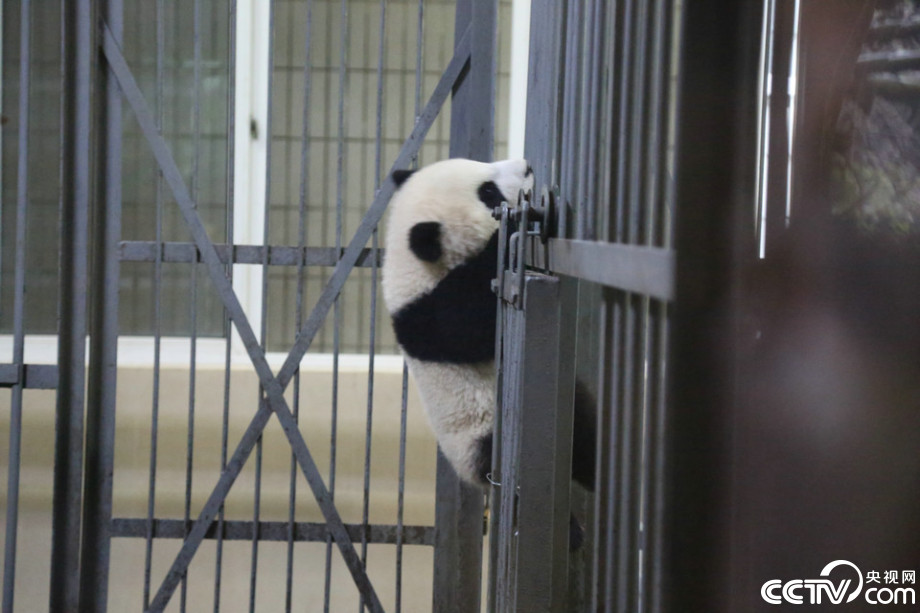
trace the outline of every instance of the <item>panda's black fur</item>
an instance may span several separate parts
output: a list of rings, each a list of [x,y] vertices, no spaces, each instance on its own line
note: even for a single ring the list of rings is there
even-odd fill
[[[495,350],[496,304],[495,296],[490,289],[490,282],[496,275],[498,236],[496,231],[482,251],[449,272],[434,289],[391,316],[398,343],[408,355],[423,361],[462,364],[483,362],[493,359]],[[424,254],[435,250],[430,246],[418,246],[410,241],[410,248],[417,256],[420,251]],[[431,233],[435,240],[440,240],[439,233]],[[429,221],[414,225],[412,231],[417,227]]]

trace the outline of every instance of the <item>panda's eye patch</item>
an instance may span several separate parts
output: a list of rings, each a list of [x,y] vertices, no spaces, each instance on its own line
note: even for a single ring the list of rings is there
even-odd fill
[[[442,256],[441,240],[441,224],[438,222],[421,222],[416,224],[410,229],[409,238],[409,246],[411,251],[420,259],[427,262],[436,262]]]
[[[490,209],[494,209],[500,206],[504,199],[503,195],[497,186],[493,181],[487,181],[480,186],[477,193],[480,200]]]

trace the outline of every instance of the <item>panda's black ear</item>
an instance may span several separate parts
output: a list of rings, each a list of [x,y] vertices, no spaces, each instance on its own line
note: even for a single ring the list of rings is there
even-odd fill
[[[397,188],[401,187],[410,176],[416,172],[416,170],[402,169],[397,169],[392,173],[392,177],[395,185]]]
[[[438,222],[420,222],[411,227],[409,234],[409,246],[411,251],[420,259],[427,262],[434,262],[441,258],[442,253],[441,240],[441,224]]]

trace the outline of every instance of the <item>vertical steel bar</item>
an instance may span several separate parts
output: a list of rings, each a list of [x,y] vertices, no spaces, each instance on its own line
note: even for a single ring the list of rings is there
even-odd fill
[[[662,187],[666,144],[663,138],[662,124],[666,121],[666,88],[670,76],[667,69],[666,55],[669,30],[669,0],[654,0],[653,5],[653,15],[651,24],[652,36],[652,48],[649,72],[648,132],[645,138],[647,150],[647,164],[645,176],[646,207],[648,219],[643,243],[650,246],[661,246],[663,233],[662,226],[664,203],[662,197],[664,191]]]
[[[197,259],[190,264],[190,291],[189,336],[190,340],[188,405],[187,426],[185,492],[183,515],[186,537],[191,529],[191,506],[194,452],[197,358],[198,294],[198,264]],[[192,116],[193,132],[193,151],[191,185],[192,199],[195,206],[199,206],[200,200],[201,111],[201,65],[202,61],[201,40],[201,11],[200,0],[193,1],[193,112]],[[185,613],[187,604],[188,579],[187,572],[182,579],[180,591],[180,612]]]
[[[365,441],[365,457],[363,490],[361,560],[365,570],[367,566],[367,528],[369,521],[370,478],[374,382],[374,368],[377,308],[378,256],[378,230],[375,226],[372,235],[372,253],[369,337],[368,382]],[[383,80],[386,22],[386,0],[381,0],[380,5],[376,101],[376,116],[374,158],[374,178],[375,194],[379,191],[382,177],[381,158],[383,115]],[[364,610],[364,603],[362,597],[360,610]]]
[[[540,182],[552,187],[560,185],[560,175],[559,162],[565,158],[561,155],[563,119],[565,115],[561,110],[563,102],[564,58],[563,46],[565,37],[566,17],[566,4],[549,0],[533,0],[530,13],[531,43],[529,47],[528,65],[533,67],[540,66],[540,70],[531,70],[528,79],[528,87],[526,117],[529,126],[540,126],[540,130],[530,130],[525,139],[525,154]],[[560,206],[560,213],[565,209]]]
[[[237,0],[229,0],[228,11],[228,66],[227,71],[228,87],[226,99],[227,108],[225,185],[226,193],[226,242],[232,245],[234,232],[234,188],[235,162],[235,73]],[[223,310],[225,344],[224,367],[224,380],[220,455],[222,471],[227,467],[232,347],[232,325],[229,313],[225,306]],[[223,553],[224,507],[222,503],[218,512],[215,556],[214,603],[214,613],[220,613],[220,593]],[[232,284],[232,263],[234,258],[230,256],[225,268],[225,274]]]
[[[263,352],[267,350],[268,336],[268,312],[267,308],[268,288],[270,277],[268,264],[270,239],[270,213],[272,206],[271,194],[272,190],[273,124],[273,106],[270,102],[267,106],[265,127],[266,155],[263,225],[263,249],[261,300],[260,347]],[[255,452],[255,474],[253,508],[253,528],[251,544],[249,594],[249,612],[255,613],[259,562],[259,524],[261,516],[261,505],[264,437],[260,434],[257,440]],[[276,1],[269,0],[269,37],[266,69],[269,100],[273,98],[275,41],[276,27]],[[264,402],[266,398],[265,385],[259,384],[259,402]]]
[[[481,580],[483,495],[477,489],[461,482],[440,452],[437,467],[433,607],[433,613],[476,611],[480,609]],[[497,3],[476,2],[458,0],[456,7],[455,30],[455,46],[468,26],[472,31],[470,68],[463,82],[455,88],[451,104],[450,155],[487,161],[491,159],[494,139],[494,88]]]
[[[633,32],[632,50],[634,54],[630,69],[631,84],[628,91],[631,96],[628,133],[623,136],[628,140],[628,178],[626,205],[629,209],[627,241],[631,243],[639,243],[642,238],[642,230],[645,214],[643,186],[642,179],[645,158],[644,125],[648,110],[646,106],[647,72],[646,59],[648,32],[648,18],[649,8],[647,2],[638,2],[633,21],[629,25]]]
[[[296,459],[292,453],[290,458],[288,486],[288,506],[285,575],[285,613],[290,613],[293,606],[293,580],[297,482],[296,477]],[[286,79],[285,104],[285,125],[288,130],[292,125],[294,106],[293,70],[294,66],[294,34],[296,25],[290,4],[285,34],[287,54],[284,60],[289,72]],[[303,149],[305,145],[305,138],[301,140],[301,175],[299,183],[298,236],[297,241],[302,253],[305,248],[304,241],[305,219]],[[294,313],[295,329],[299,328],[302,320],[304,259],[302,256],[297,263],[296,274],[297,280]],[[294,422],[299,428],[300,404],[300,369],[298,364],[292,379],[293,396],[291,405]],[[285,202],[291,202],[290,186],[292,181],[289,176],[284,182]],[[285,155],[288,160],[293,149],[293,142],[285,144]],[[302,114],[308,109],[305,96],[301,110]],[[302,130],[308,124],[307,118],[303,117]],[[305,33],[307,41],[310,33]]]
[[[609,495],[614,484],[613,475],[615,471],[614,461],[615,457],[612,432],[615,414],[612,409],[616,378],[614,377],[617,359],[614,340],[617,328],[614,324],[614,308],[611,289],[603,290],[599,306],[598,353],[598,434],[599,442],[596,463],[596,479],[599,486],[595,502],[594,531],[596,542],[594,546],[592,562],[594,577],[592,588],[592,608],[596,611],[606,611],[604,604],[610,601],[609,585],[612,573],[609,549],[612,541],[615,498]]]
[[[658,586],[654,583],[652,568],[656,561],[652,545],[657,535],[654,520],[658,502],[655,496],[656,480],[661,477],[655,470],[655,463],[661,452],[656,436],[659,416],[656,385],[661,357],[655,340],[660,331],[659,319],[663,319],[663,314],[646,296],[642,303],[642,391],[640,440],[639,489],[639,509],[637,515],[639,534],[638,587],[638,607],[640,611],[650,611]],[[661,123],[666,118],[664,94],[669,75],[666,69],[665,55],[668,36],[668,0],[655,0],[652,4],[649,21],[651,51],[648,60],[648,107],[643,141],[645,150],[644,189],[643,205],[646,211],[646,223],[642,243],[650,246],[660,244],[663,233],[661,227],[664,205],[661,196],[663,149]]]
[[[560,163],[561,167],[559,182],[563,197],[559,207],[559,231],[561,236],[569,236],[573,222],[569,216],[575,213],[570,209],[577,204],[576,197],[578,186],[576,158],[578,157],[575,152],[579,115],[577,91],[578,87],[578,67],[580,58],[578,42],[581,24],[580,13],[583,7],[581,2],[566,3],[567,16],[566,26],[563,30],[565,47],[564,54],[565,68],[562,75],[563,89]]]
[[[253,528],[251,544],[249,590],[249,613],[256,613],[256,595],[258,571],[259,537],[259,525],[261,514],[261,499],[263,446],[261,432],[256,442],[254,495],[253,508]],[[260,402],[264,402],[264,393]]]
[[[654,325],[651,299],[647,296],[642,296],[638,301],[640,323],[637,341],[640,361],[637,365],[636,384],[638,388],[636,408],[637,427],[634,439],[637,445],[636,456],[637,462],[633,472],[636,496],[635,513],[635,530],[637,534],[636,559],[636,610],[646,611],[647,595],[645,588],[647,583],[649,560],[648,513],[650,501],[650,465],[653,419],[653,390],[654,336],[656,331]]]
[[[150,605],[151,576],[153,549],[153,527],[155,507],[155,491],[157,460],[159,411],[162,308],[163,220],[164,197],[162,172],[157,168],[155,181],[156,237],[157,252],[155,257],[153,286],[154,294],[154,349],[151,424],[148,482],[148,500],[145,529],[145,546],[143,588],[143,602],[145,610]],[[165,0],[156,0],[156,89],[155,98],[157,129],[162,131],[164,126],[165,105],[164,88],[165,64],[164,60],[165,46]]]
[[[403,559],[405,484],[408,401],[408,367],[404,360],[402,371],[402,389],[400,411],[400,435],[398,469],[397,515],[395,598],[395,607],[396,613],[402,612]],[[420,113],[421,103],[422,56],[424,29],[424,0],[419,0],[417,6],[416,35],[415,78],[414,89],[414,119],[417,124]],[[410,166],[415,169],[418,164],[417,155],[412,158]]]
[[[606,552],[610,514],[605,493],[609,485],[609,464],[606,457],[608,451],[606,443],[609,439],[610,420],[609,401],[611,382],[609,375],[612,358],[610,336],[611,331],[609,301],[606,293],[602,293],[598,302],[597,329],[599,342],[597,352],[597,419],[596,423],[598,444],[595,462],[595,481],[597,485],[594,508],[593,527],[594,540],[591,561],[592,574],[590,599],[592,610],[603,611],[602,605],[605,594],[605,585],[608,564]]]
[[[603,0],[596,0],[593,4],[593,16],[590,22],[590,41],[586,53],[590,61],[590,69],[587,73],[588,87],[586,98],[588,102],[587,115],[587,123],[589,127],[586,146],[585,167],[587,175],[583,182],[584,200],[582,217],[584,221],[582,234],[585,239],[596,240],[597,234],[597,221],[599,202],[597,197],[598,191],[597,171],[599,160],[599,133],[602,122],[600,118],[601,84],[603,67],[601,61],[603,46],[603,27],[607,11],[607,2]]]
[[[674,225],[674,212],[676,197],[676,168],[679,72],[681,68],[680,50],[683,33],[683,3],[679,0],[669,0],[670,13],[667,18],[669,30],[668,43],[670,45],[667,59],[668,91],[665,113],[665,136],[662,155],[663,159],[664,175],[662,214],[662,232],[661,243],[663,247],[670,248],[673,242]]]
[[[344,172],[345,154],[345,96],[347,72],[347,54],[349,42],[347,0],[340,0],[340,11],[338,93],[337,134],[336,147],[336,180],[335,245],[337,258],[341,256],[343,225]],[[330,446],[330,492],[334,498],[334,489],[337,454],[337,432],[339,385],[339,366],[341,335],[341,293],[335,296],[333,311],[333,361],[332,384],[332,419],[333,423]],[[331,587],[331,561],[332,541],[331,536],[327,538],[326,559],[326,582],[324,610],[328,613]]]
[[[642,448],[643,378],[645,363],[643,352],[647,318],[647,297],[629,296],[626,300],[624,363],[624,389],[622,429],[619,434],[621,443],[621,465],[619,490],[620,519],[617,548],[618,564],[617,603],[620,613],[636,610],[640,600],[639,565],[641,541],[640,533],[642,496]],[[628,168],[625,206],[628,210],[627,242],[640,243],[645,239],[644,224],[648,224],[648,210],[644,177],[648,153],[646,127],[649,110],[646,106],[649,76],[647,62],[649,30],[651,23],[648,3],[642,2],[638,4],[632,18],[625,26],[631,30],[633,38],[632,51],[634,55],[629,72],[630,85],[629,129],[624,138],[628,139]]]
[[[12,388],[10,413],[8,462],[7,508],[3,584],[3,613],[13,613],[17,548],[22,424],[22,407],[24,383],[24,315],[27,220],[27,208],[29,200],[29,97],[31,89],[31,41],[32,9],[30,0],[22,0],[20,17],[20,50],[18,150],[14,278],[13,332],[14,331],[12,360],[19,370],[18,382]]]
[[[491,469],[489,497],[489,572],[487,580],[487,611],[496,611],[499,586],[499,565],[505,563],[500,551],[504,541],[500,529],[502,513],[502,492],[499,485],[502,480],[503,415],[504,359],[503,351],[504,341],[504,315],[505,301],[496,300],[496,328],[495,353],[496,375],[496,405],[493,420]],[[503,208],[498,233],[498,260],[497,283],[501,288],[505,273],[508,221],[508,209]]]
[[[303,95],[301,148],[300,171],[298,233],[298,246],[302,249],[306,249],[307,237],[307,208],[309,183],[311,87],[312,81],[311,53],[313,0],[307,0],[304,42]],[[291,613],[293,602],[293,565],[297,470],[296,459],[292,452],[290,462],[289,497],[289,527],[288,542],[285,611]],[[296,329],[300,329],[303,324],[306,272],[304,260],[299,260],[297,270],[297,293],[295,311]],[[300,399],[300,367],[295,372],[293,383],[293,409],[295,421],[299,421]]]
[[[607,481],[605,505],[606,513],[605,537],[603,543],[603,550],[605,575],[603,579],[605,611],[615,611],[618,575],[622,572],[617,551],[619,540],[618,532],[623,521],[620,492],[623,459],[621,435],[625,411],[623,373],[625,360],[624,349],[626,299],[622,292],[607,289],[604,296],[608,331],[605,337],[608,355],[607,364],[609,369],[602,376],[607,379],[607,391],[604,407],[608,414],[607,430],[604,434],[606,441],[606,467]]]
[[[617,4],[618,20],[618,31],[620,35],[620,44],[617,50],[618,60],[616,67],[617,84],[615,90],[616,100],[616,110],[618,117],[615,135],[616,147],[615,198],[616,213],[614,217],[614,230],[611,234],[611,240],[615,242],[628,242],[626,223],[628,214],[627,169],[628,156],[627,147],[627,136],[631,118],[631,108],[629,102],[630,80],[633,46],[633,34],[631,26],[633,22],[634,2],[623,2]]]
[[[88,390],[86,461],[84,485],[83,537],[82,542],[80,611],[104,613],[106,609],[109,573],[112,502],[112,475],[114,459],[114,429],[117,377],[118,292],[120,267],[117,252],[121,231],[121,175],[122,101],[115,75],[104,63],[99,73],[99,90],[105,98],[100,105],[99,125],[103,131],[98,158],[99,170],[99,185],[102,191],[95,213],[95,247],[91,293],[93,300],[90,332],[91,340],[90,362],[87,380]],[[124,28],[122,0],[106,0],[103,16],[117,43],[121,43]]]
[[[618,49],[620,34],[617,28],[619,9],[619,5],[607,8],[604,23],[604,47],[602,64],[605,68],[602,73],[603,77],[603,86],[599,105],[600,121],[597,129],[602,132],[602,138],[598,162],[599,167],[597,185],[599,192],[608,203],[599,213],[597,240],[613,241],[614,205],[612,198],[615,193],[614,156],[615,135],[613,130],[616,123],[616,94]]]
[[[402,372],[402,385],[400,419],[398,474],[397,507],[396,540],[396,558],[395,609],[396,613],[400,613],[402,609],[402,579],[404,528],[404,504],[407,428],[408,380],[408,368],[404,361]]]
[[[576,72],[571,76],[574,83],[576,106],[571,109],[571,113],[577,113],[577,119],[570,134],[573,150],[573,160],[566,160],[572,171],[570,177],[575,218],[575,224],[572,229],[574,238],[584,239],[587,228],[585,213],[588,204],[586,198],[587,184],[591,175],[587,174],[589,164],[588,153],[589,136],[594,128],[590,119],[592,108],[590,75],[595,59],[590,53],[596,5],[594,1],[574,3],[577,7],[571,30],[578,35],[575,44],[573,61],[577,62]]]
[[[58,340],[59,372],[55,425],[55,451],[51,565],[49,610],[53,613],[76,611],[79,605],[79,566],[81,489],[82,484],[85,384],[85,346],[87,327],[88,226],[90,154],[92,26],[90,0],[62,3],[63,36],[61,50],[62,72],[62,131],[59,280],[60,300]]]
[[[516,588],[515,568],[517,559],[514,550],[516,540],[515,529],[515,513],[517,506],[518,455],[520,428],[519,412],[504,409],[519,404],[520,377],[504,376],[504,373],[518,372],[523,344],[510,340],[520,338],[523,333],[523,318],[520,311],[507,304],[502,304],[502,328],[509,342],[503,345],[502,352],[503,385],[501,389],[502,423],[502,439],[500,449],[501,484],[499,492],[501,498],[498,541],[500,550],[496,572],[495,611],[513,611]]]
[[[601,68],[600,53],[601,29],[603,25],[606,3],[595,0],[586,4],[585,8],[583,41],[578,50],[582,60],[579,76],[581,90],[580,99],[581,116],[578,127],[578,143],[579,153],[576,158],[584,163],[577,163],[577,214],[578,222],[576,238],[591,239],[595,237],[596,223],[596,209],[595,194],[596,186],[597,148],[600,72]]]
[[[639,402],[636,388],[637,376],[641,372],[637,345],[641,338],[641,316],[639,312],[640,296],[629,295],[624,298],[625,315],[624,320],[623,370],[622,375],[623,383],[619,443],[620,465],[618,489],[619,521],[617,537],[617,563],[618,569],[616,591],[618,613],[627,613],[635,610],[637,577],[636,567],[637,543],[637,520],[636,516],[638,493],[637,481],[638,471],[636,457],[639,446],[637,439],[638,406]]]
[[[645,579],[645,591],[648,605],[647,610],[651,613],[661,613],[662,585],[663,580],[662,571],[663,539],[665,435],[666,428],[668,341],[669,306],[666,302],[658,302],[655,316],[656,338],[654,376],[651,383],[654,384],[652,405],[649,409],[651,414],[649,439],[652,452],[649,459],[649,505],[646,515],[646,524],[649,561],[647,568],[648,575]]]
[[[416,124],[420,115],[421,107],[421,91],[423,64],[422,56],[424,37],[424,0],[419,0],[417,10],[416,47],[415,81],[414,102],[414,115]],[[412,168],[416,168],[418,164],[418,156],[417,154],[412,157]]]

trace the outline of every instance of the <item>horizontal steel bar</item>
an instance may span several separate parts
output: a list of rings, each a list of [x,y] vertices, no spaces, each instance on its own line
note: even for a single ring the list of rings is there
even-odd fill
[[[269,266],[322,266],[333,267],[337,265],[340,258],[335,247],[311,247],[244,245],[214,244],[214,248],[221,262],[225,264],[231,263],[241,264],[265,265],[266,259]],[[122,241],[119,246],[119,257],[122,261],[145,262],[157,261],[158,244],[154,241]],[[181,263],[202,262],[201,255],[194,243],[188,242],[164,242],[160,261]],[[361,251],[355,264],[356,267],[374,267],[373,249],[366,248]],[[383,257],[383,249],[378,249],[376,265],[381,266]],[[267,259],[265,253],[268,249]]]
[[[58,365],[32,365],[26,364],[21,366],[21,377],[19,364],[0,364],[0,388],[11,387],[22,381],[25,389],[55,389],[58,385]]]
[[[559,239],[550,239],[547,248],[548,269],[553,273],[575,277],[603,285],[665,300],[672,300],[674,293],[675,263],[675,251],[668,249],[600,242]]]
[[[359,524],[345,524],[345,529],[353,542],[359,542],[365,534],[368,543],[383,544],[395,544],[397,540],[397,525],[369,525],[365,527]],[[111,533],[113,537],[142,538],[147,537],[147,520],[143,518],[113,518]],[[325,542],[331,533],[324,522],[296,522],[294,526],[293,540],[300,542]],[[187,525],[182,519],[154,519],[153,524],[152,538],[185,538],[187,534]],[[259,521],[258,526],[258,537],[260,541],[288,542],[290,524],[285,521]],[[402,543],[409,545],[434,545],[434,528],[429,526],[403,526]],[[222,538],[226,540],[252,540],[254,523],[250,521],[236,521],[224,520]],[[203,538],[216,539],[218,535],[218,522],[213,520]]]

